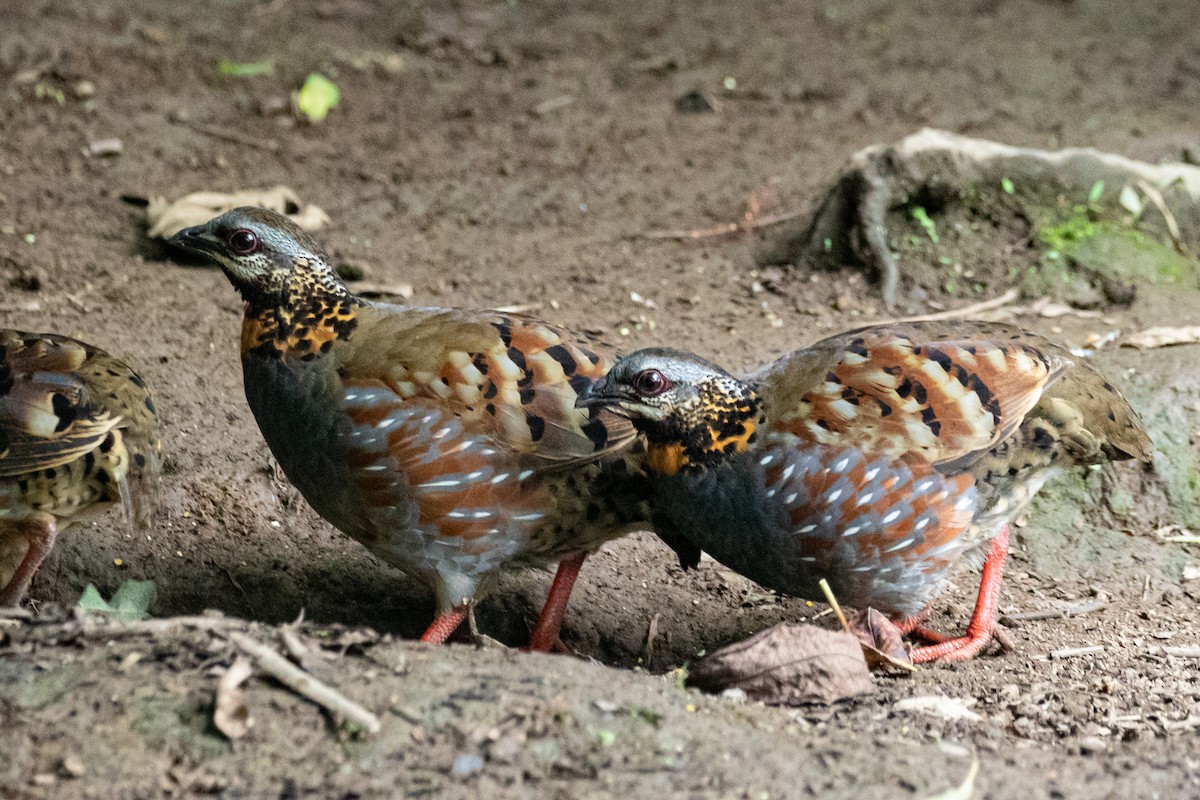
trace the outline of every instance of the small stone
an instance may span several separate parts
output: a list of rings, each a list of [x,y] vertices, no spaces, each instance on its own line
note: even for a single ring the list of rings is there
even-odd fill
[[[123,141],[118,138],[112,137],[92,141],[88,143],[87,153],[93,157],[113,157],[119,155],[123,152]]]
[[[81,758],[76,754],[72,753],[64,756],[59,766],[59,774],[66,778],[78,778],[84,775],[86,771],[85,766]]]
[[[1107,749],[1105,742],[1100,737],[1090,736],[1079,740],[1079,746],[1081,754],[1091,754],[1103,752]]]
[[[732,703],[739,704],[744,704],[748,699],[748,695],[744,689],[737,687],[730,687],[721,692],[721,697]]]
[[[457,778],[464,778],[469,777],[483,770],[483,759],[478,755],[465,753],[461,753],[454,758],[450,772],[451,776]]]
[[[489,760],[500,763],[507,764],[516,763],[524,749],[525,737],[513,732],[501,738],[492,745],[488,751]]]
[[[703,113],[715,111],[713,105],[705,95],[697,90],[690,90],[677,98],[674,105],[676,110],[681,113]]]

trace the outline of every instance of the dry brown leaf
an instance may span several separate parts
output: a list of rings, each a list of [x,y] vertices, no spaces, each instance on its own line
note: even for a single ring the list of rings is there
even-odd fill
[[[230,193],[212,192],[195,192],[172,202],[160,197],[149,198],[146,210],[149,227],[148,236],[166,239],[186,227],[202,224],[226,211],[242,206],[261,206],[285,215],[304,230],[318,231],[330,222],[329,216],[319,206],[302,204],[297,194],[289,187],[278,186],[268,189],[244,190]]]
[[[1185,344],[1200,343],[1200,326],[1184,326],[1182,327],[1155,327],[1131,334],[1123,340],[1122,345],[1146,349]]]
[[[251,676],[252,668],[250,660],[243,656],[238,656],[221,677],[217,688],[213,721],[215,727],[232,740],[243,737],[254,723],[242,698],[241,685]]]
[[[782,623],[743,641],[718,650],[693,666],[688,677],[688,684],[715,694],[731,688],[742,689],[749,698],[775,705],[795,705],[834,702],[841,699],[873,691],[874,686],[860,643],[849,633],[824,630],[811,625]]]
[[[850,631],[861,643],[868,666],[873,670],[888,667],[896,667],[909,670],[913,668],[910,656],[903,640],[903,635],[897,626],[878,610],[869,607],[865,612],[861,612],[855,615],[850,624]]]

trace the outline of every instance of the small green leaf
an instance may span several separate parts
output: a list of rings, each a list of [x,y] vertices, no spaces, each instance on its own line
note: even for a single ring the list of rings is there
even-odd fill
[[[89,583],[77,603],[78,607],[89,612],[111,612],[111,606],[103,599],[98,590],[94,585]]]
[[[600,729],[595,732],[600,742],[603,747],[610,747],[615,743],[616,737],[615,732],[605,729]]]
[[[1014,185],[1011,179],[1004,177],[1001,180],[1001,186],[1004,192],[1010,195],[1014,193],[1015,189]]]
[[[934,244],[938,244],[940,240],[934,221],[929,216],[925,209],[920,206],[915,206],[911,211],[914,220],[918,222],[926,232],[930,239]]]
[[[156,588],[153,581],[131,581],[123,582],[110,601],[105,601],[94,585],[90,584],[86,587],[77,604],[82,609],[89,612],[98,612],[107,614],[116,619],[129,621],[143,619],[149,616],[148,611],[156,596]]]
[[[219,74],[236,77],[251,77],[273,73],[274,67],[273,62],[269,60],[259,62],[239,63],[223,58],[218,65]]]
[[[1088,199],[1088,204],[1095,204],[1101,199],[1105,186],[1104,180],[1099,180],[1094,183],[1089,192]]]
[[[312,73],[306,79],[297,96],[297,107],[310,121],[319,122],[325,118],[331,109],[338,105],[340,98],[340,93],[337,86],[333,81],[318,73]]]

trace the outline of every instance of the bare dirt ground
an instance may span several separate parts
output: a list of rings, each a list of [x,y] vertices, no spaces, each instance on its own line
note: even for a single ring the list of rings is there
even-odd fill
[[[0,325],[73,334],[131,359],[156,391],[170,453],[162,507],[151,530],[129,533],[115,516],[64,536],[31,588],[46,617],[0,626],[0,797],[135,797],[925,797],[959,784],[978,758],[977,798],[1188,797],[1200,792],[1197,547],[1155,534],[1170,525],[1198,526],[1199,348],[1102,351],[1096,361],[1144,413],[1157,441],[1154,469],[1120,466],[1043,494],[1018,534],[1002,603],[1019,650],[879,682],[876,693],[831,709],[779,710],[680,689],[671,671],[710,649],[819,609],[767,593],[709,562],[685,575],[657,539],[644,533],[607,546],[585,566],[563,633],[578,658],[405,643],[427,625],[432,599],[321,521],[275,473],[242,397],[236,347],[240,302],[218,271],[181,265],[146,239],[141,214],[120,197],[288,184],[333,215],[324,240],[375,283],[413,285],[413,303],[484,306],[535,303],[549,320],[600,332],[617,348],[681,342],[739,369],[882,313],[876,289],[856,271],[806,272],[752,273],[754,241],[746,234],[684,242],[640,237],[647,230],[699,228],[811,207],[853,151],[931,126],[1027,146],[1091,145],[1151,161],[1200,153],[1200,31],[1189,3],[1109,0],[935,2],[651,3],[390,3],[356,0],[153,2],[0,1]],[[384,717],[380,736],[357,737],[273,682],[253,679],[245,697],[255,726],[231,744],[210,725],[215,679],[233,652],[221,636],[187,627],[152,635],[86,631],[54,614],[94,582],[106,595],[130,577],[156,581],[158,618],[213,609],[260,623],[252,634],[277,646],[273,627],[306,610],[305,635],[329,654],[326,679]],[[1200,290],[1183,285],[1141,286],[1134,304],[1091,318],[1017,319],[1071,345],[1093,333],[1196,322]],[[511,574],[478,613],[484,631],[510,645],[523,643],[550,576]],[[343,102],[321,126],[297,125],[286,112],[288,93],[316,68],[337,78]],[[896,708],[899,699],[933,695],[963,700],[977,716],[954,720]],[[936,606],[941,628],[959,627],[968,615],[975,580],[967,574]],[[219,61],[274,61],[273,73],[248,79],[218,74]],[[693,89],[712,100],[712,113],[684,113],[675,101]],[[120,156],[89,156],[88,142],[121,138]],[[1027,618],[1083,605],[1095,610],[1068,618]],[[951,306],[1000,294],[1006,286],[988,285]]]

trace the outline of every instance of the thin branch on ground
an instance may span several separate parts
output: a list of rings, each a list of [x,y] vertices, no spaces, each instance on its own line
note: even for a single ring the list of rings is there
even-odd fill
[[[825,579],[821,579],[819,585],[826,598],[827,603],[833,611],[839,622],[844,632],[852,634],[852,630],[844,613],[831,588]]]
[[[264,139],[245,134],[238,131],[206,123],[180,118],[173,121],[198,133],[214,138],[275,153],[281,149],[280,143],[273,139]]]
[[[1047,609],[1034,611],[1005,614],[1004,619],[1011,621],[1028,621],[1075,617],[1095,612],[1106,608],[1109,604],[1107,600],[1096,600],[1056,609]]]
[[[1063,648],[1049,652],[1048,656],[1056,659],[1099,654],[1105,651],[1105,646],[1101,645],[1090,646],[1071,648]]]
[[[538,311],[542,308],[542,303],[526,303],[522,304],[516,304],[497,307],[491,310],[501,313],[510,314],[526,314]]]
[[[1158,649],[1164,654],[1177,657],[1196,658],[1200,658],[1200,647],[1196,646],[1164,646]]]
[[[203,631],[220,632],[235,628],[244,628],[250,624],[245,620],[230,617],[197,615],[155,619],[118,621],[105,619],[100,615],[89,614],[82,619],[82,631],[89,636],[115,637],[122,635],[161,635],[171,633],[183,628],[190,628]]]
[[[706,239],[735,234],[751,232],[797,218],[805,212],[799,211],[791,211],[773,215],[764,216],[739,222],[724,223],[710,228],[667,230],[652,230],[638,234],[637,238],[680,241]]]
[[[373,735],[382,729],[380,719],[370,711],[346,697],[338,691],[301,670],[275,650],[239,632],[230,632],[227,637],[236,646],[254,658],[258,667],[298,694],[335,714],[344,717]]]
[[[970,318],[975,317],[985,312],[995,310],[1010,304],[1019,298],[1020,294],[1017,289],[1011,289],[994,298],[954,309],[927,314],[896,318],[881,319],[874,322],[860,322],[855,324],[855,328],[884,322],[901,323]]]
[[[1175,248],[1181,254],[1185,253],[1185,248],[1178,223],[1173,213],[1167,205],[1163,196],[1157,189],[1145,180],[1138,180],[1138,186],[1150,199],[1162,215]]]

